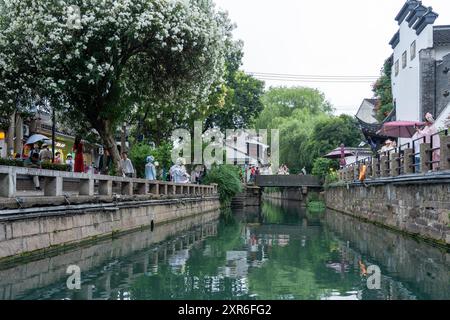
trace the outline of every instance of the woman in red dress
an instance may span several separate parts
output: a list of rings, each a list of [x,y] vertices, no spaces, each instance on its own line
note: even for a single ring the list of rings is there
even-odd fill
[[[84,172],[84,168],[83,149],[83,145],[80,137],[76,137],[75,142],[73,148],[74,153],[75,151],[74,171],[75,172]]]

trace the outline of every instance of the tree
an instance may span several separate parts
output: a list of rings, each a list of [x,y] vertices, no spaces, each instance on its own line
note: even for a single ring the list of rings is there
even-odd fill
[[[223,80],[216,83],[205,104],[201,104],[194,110],[187,112],[179,112],[184,109],[176,101],[167,103],[165,108],[159,108],[160,101],[144,100],[140,102],[134,116],[136,125],[133,130],[136,139],[140,136],[147,142],[153,142],[158,145],[163,141],[169,139],[174,129],[181,128],[192,130],[195,121],[204,122],[204,131],[217,126],[220,130],[249,128],[263,108],[261,98],[264,92],[264,83],[238,70],[242,64],[242,45],[240,41],[227,43],[227,54],[225,62],[225,69]]]
[[[337,169],[337,164],[335,160],[324,158],[316,158],[314,161],[312,170],[312,174],[323,179],[329,174],[331,169]]]
[[[311,157],[311,162],[307,164],[308,169],[313,164],[313,160],[322,156],[343,144],[348,147],[356,147],[364,140],[355,118],[347,115],[341,115],[338,117],[330,117],[316,122],[311,136],[305,148],[300,152],[307,154]]]
[[[375,110],[376,112],[376,117],[380,122],[384,120],[394,108],[393,102],[392,89],[391,75],[392,71],[392,58],[388,58],[385,62],[381,71],[381,75],[379,79],[375,82],[372,89],[375,95],[379,100]]]
[[[2,0],[0,4],[0,110],[13,110],[36,95],[46,97],[52,106],[64,113],[65,117],[92,127],[98,132],[106,148],[111,152],[116,168],[120,168],[119,155],[114,136],[116,127],[127,117],[141,99],[150,98],[154,101],[177,102],[177,112],[195,112],[195,106],[206,102],[223,73],[227,45],[231,38],[231,25],[225,13],[217,12],[210,0],[173,1],[159,0],[92,0],[88,2],[81,0]],[[167,104],[160,103],[159,107],[162,112]]]
[[[277,88],[271,88],[262,98],[264,109],[261,113],[256,121],[256,129],[280,129],[280,163],[286,164],[290,169],[290,173],[298,173],[304,166],[310,170],[312,165],[312,157],[304,151],[313,131],[315,122],[321,119],[325,119],[331,116],[332,107],[326,100],[323,93],[315,89],[302,87],[296,87],[290,88],[281,87]]]

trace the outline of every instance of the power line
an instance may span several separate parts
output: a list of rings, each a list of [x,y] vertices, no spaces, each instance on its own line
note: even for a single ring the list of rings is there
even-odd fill
[[[248,74],[264,77],[279,77],[284,78],[307,79],[331,79],[354,80],[366,80],[370,79],[370,80],[374,79],[374,80],[378,78],[378,76],[374,76],[352,75],[306,75],[290,74],[274,73],[252,72],[248,72]]]
[[[285,78],[265,77],[258,76],[254,75],[254,77],[260,80],[273,81],[299,82],[320,83],[338,83],[349,84],[353,83],[353,84],[358,83],[365,84],[372,83],[375,81],[367,80],[338,80],[326,79],[322,80],[310,79],[299,79]]]

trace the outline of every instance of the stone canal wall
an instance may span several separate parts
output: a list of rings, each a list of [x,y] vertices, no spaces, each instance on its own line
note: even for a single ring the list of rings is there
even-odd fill
[[[51,207],[45,207],[0,211],[0,261],[9,258],[45,252],[64,246],[76,244],[120,233],[164,223],[219,209],[221,205],[217,196],[202,196],[159,200],[141,200],[83,205],[71,205]]]
[[[128,274],[128,283],[139,277],[157,271],[159,261],[167,262],[170,258],[178,253],[199,243],[205,239],[217,233],[217,226],[220,210],[215,210],[207,213],[193,216],[166,224],[158,225],[152,230],[148,229],[144,231],[129,233],[115,239],[109,238],[88,246],[78,246],[72,249],[28,261],[13,265],[0,265],[0,300],[27,299],[51,299],[55,296],[43,296],[51,293],[57,295],[66,289],[65,284],[68,276],[66,272],[69,265],[79,265],[83,277],[90,278],[96,278],[96,293],[101,292],[102,299],[108,299],[117,295],[124,283],[114,279],[114,272],[110,269],[99,268],[104,265],[115,266],[120,259],[120,271]],[[93,297],[88,288],[83,284],[81,290],[77,293],[81,299],[89,299]],[[40,288],[45,288],[37,293],[32,291]],[[141,251],[147,252],[144,256]]]
[[[276,199],[281,200],[298,201],[302,202],[305,200],[307,191],[306,192],[306,188],[302,189],[303,188],[284,188],[280,191],[274,192],[263,192],[263,199]]]
[[[416,236],[442,244],[450,245],[450,184],[445,181],[434,183],[427,181],[406,182],[396,181],[364,185],[360,183],[329,187],[325,194],[326,202],[328,208],[360,218]]]
[[[347,239],[340,243],[341,252],[353,251],[353,255],[357,260],[353,262],[358,266],[358,261],[362,257],[371,264],[380,265],[382,277],[386,273],[395,274],[410,288],[417,288],[426,295],[425,299],[447,299],[450,295],[450,274],[448,268],[450,261],[450,251],[436,247],[426,245],[426,251],[422,242],[407,236],[381,229],[373,224],[361,222],[349,216],[332,211],[328,211],[324,218],[324,222],[329,229],[335,233],[337,239]],[[382,290],[392,290],[389,286],[382,285]],[[403,297],[394,295],[393,300],[401,299]],[[347,261],[352,259],[346,256]]]

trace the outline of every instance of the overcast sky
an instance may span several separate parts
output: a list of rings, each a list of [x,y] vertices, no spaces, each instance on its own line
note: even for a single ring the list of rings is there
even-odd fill
[[[327,0],[214,0],[219,7],[229,12],[230,18],[237,26],[235,37],[244,41],[244,62],[243,69],[248,72],[305,75],[342,76],[378,76],[384,61],[393,53],[388,43],[398,28],[395,17],[406,0],[343,0],[339,1]],[[283,82],[270,80],[266,82],[267,86],[284,85],[288,86],[299,85],[317,88],[324,92],[327,98],[337,110],[337,114],[344,113],[355,115],[363,98],[372,98],[371,83],[341,83]],[[439,15],[435,25],[450,25],[450,0],[424,0],[423,5],[432,7]]]

